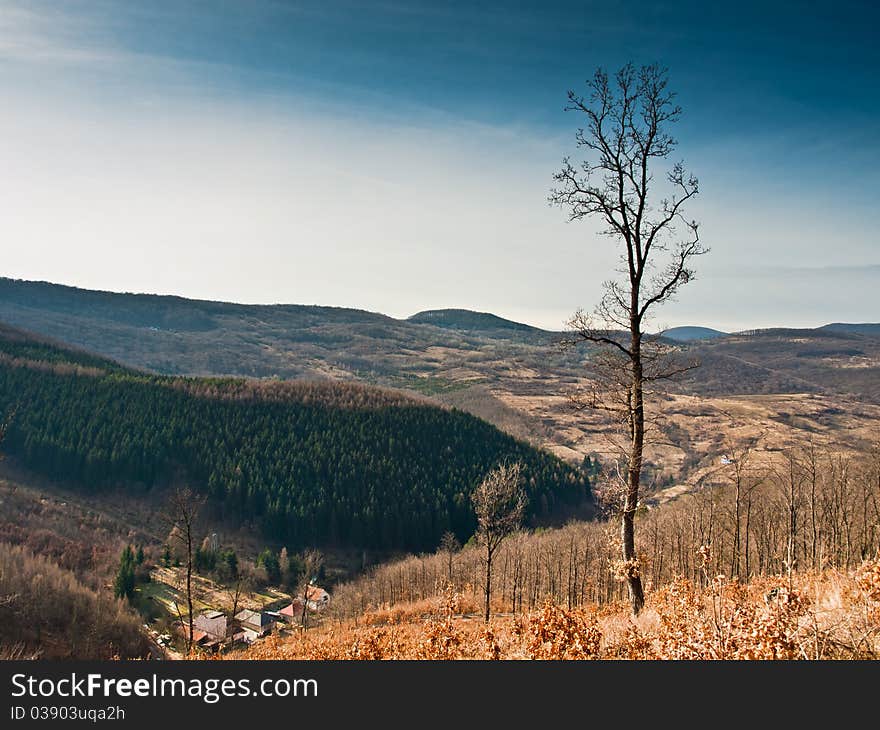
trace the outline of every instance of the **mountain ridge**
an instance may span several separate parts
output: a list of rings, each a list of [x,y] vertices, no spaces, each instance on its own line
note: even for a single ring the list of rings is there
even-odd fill
[[[163,305],[155,311],[160,313],[172,306],[182,306],[200,310],[205,316],[235,313],[283,312],[304,315],[323,315],[346,322],[428,324],[444,328],[476,330],[484,329],[511,330],[548,335],[557,335],[562,333],[502,317],[493,313],[463,308],[447,308],[422,310],[408,317],[400,318],[361,308],[330,305],[289,303],[253,304],[210,299],[192,298],[174,294],[127,292],[85,288],[42,280],[30,280],[0,276],[0,304],[11,302],[13,292],[26,295],[17,299],[18,306],[33,307],[37,305],[50,311],[64,311],[73,298],[86,299],[87,311],[93,311],[97,304],[110,304],[118,311],[120,304],[128,304],[123,310],[157,304]],[[685,325],[669,328],[659,333],[666,336],[682,332],[688,340],[690,331],[705,332],[707,336],[728,336],[773,330],[840,331],[873,335],[880,334],[880,323],[851,323],[833,322],[813,328],[793,328],[784,326],[727,332],[703,325]],[[157,322],[145,319],[140,326],[157,326]],[[186,320],[178,322],[171,320],[170,324],[186,325]],[[38,294],[44,295],[41,303],[37,299]],[[125,317],[117,313],[117,319]]]

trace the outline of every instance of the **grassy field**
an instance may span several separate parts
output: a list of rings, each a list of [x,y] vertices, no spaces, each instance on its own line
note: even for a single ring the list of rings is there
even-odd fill
[[[141,601],[157,603],[169,617],[177,618],[178,614],[187,616],[184,569],[177,567],[157,567],[151,573],[151,581],[138,586],[136,592]],[[194,613],[198,613],[209,610],[231,611],[233,604],[233,595],[230,590],[205,577],[195,574],[192,577]],[[291,601],[291,595],[274,587],[264,587],[242,594],[239,600],[239,609],[263,610],[282,606]]]

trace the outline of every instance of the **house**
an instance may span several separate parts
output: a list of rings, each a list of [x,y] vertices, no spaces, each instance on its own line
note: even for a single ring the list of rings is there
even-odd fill
[[[269,633],[272,629],[275,622],[271,615],[265,612],[257,612],[247,609],[245,609],[236,614],[235,619],[240,623],[240,632],[241,638],[245,641],[250,642]]]
[[[307,592],[307,604],[309,611],[315,612],[323,610],[329,603],[330,597],[327,591],[316,586],[309,586]],[[293,598],[292,602],[287,606],[281,609],[279,613],[283,619],[288,622],[298,621],[302,615],[303,609],[303,596],[298,596]]]
[[[192,636],[192,645],[201,645],[209,638],[206,632],[196,627],[194,622]],[[189,627],[188,622],[184,621],[184,622],[176,624],[176,627],[182,636],[187,637],[189,636]]]
[[[288,623],[295,621],[298,616],[301,615],[301,604],[296,601],[280,609],[279,614],[282,620]],[[300,611],[296,611],[298,607]]]
[[[318,611],[324,609],[329,603],[330,597],[327,591],[319,587],[310,585],[307,590],[308,608],[313,611]]]
[[[194,618],[194,630],[198,629],[204,632],[212,640],[225,640],[227,636],[227,619],[225,613],[215,610],[200,614]]]

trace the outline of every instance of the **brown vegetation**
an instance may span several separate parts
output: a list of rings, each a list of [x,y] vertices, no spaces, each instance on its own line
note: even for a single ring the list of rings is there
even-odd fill
[[[0,543],[0,658],[107,659],[115,657],[134,658],[147,656],[148,647],[140,632],[139,619],[124,603],[113,598],[109,592],[91,590],[78,581],[73,574],[60,568],[51,561],[24,548]]]
[[[758,579],[747,585],[718,576],[706,582],[702,589],[686,578],[678,578],[657,591],[648,591],[645,609],[634,619],[623,601],[570,608],[547,601],[526,614],[495,616],[488,625],[464,611],[476,608],[450,589],[427,604],[402,606],[399,613],[375,614],[368,623],[346,620],[286,638],[273,637],[229,658],[262,659],[340,659],[363,660],[400,659],[697,659],[877,659],[880,655],[880,558],[875,558],[850,571],[826,570],[795,575],[793,580],[778,576]]]
[[[808,444],[785,452],[775,463],[749,462],[740,454],[741,469],[734,462],[717,471],[712,484],[651,509],[640,508],[636,566],[647,585],[655,590],[682,577],[703,590],[716,575],[745,579],[835,568],[847,571],[880,551],[880,447],[857,458]],[[619,580],[621,573],[634,567],[621,565],[617,531],[609,522],[579,522],[554,530],[514,533],[499,547],[493,561],[492,594],[496,599],[495,610],[516,613],[535,611],[547,599],[568,608],[619,601],[626,593]],[[483,595],[484,552],[472,543],[452,557],[444,550],[433,555],[407,558],[379,566],[361,579],[337,587],[334,592],[334,611],[339,618],[351,618],[382,608],[430,599],[447,583],[476,603]]]

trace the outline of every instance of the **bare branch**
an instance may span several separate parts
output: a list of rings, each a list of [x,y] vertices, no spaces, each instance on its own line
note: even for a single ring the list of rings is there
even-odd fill
[[[569,398],[578,411],[588,407],[613,413],[629,440],[622,460],[626,465],[626,487],[621,513],[621,537],[624,566],[634,613],[640,611],[644,598],[635,551],[633,519],[638,505],[644,446],[654,427],[645,407],[646,385],[682,374],[696,365],[677,361],[674,353],[655,338],[645,337],[643,322],[652,308],[672,298],[693,277],[690,260],[706,251],[700,242],[697,222],[684,219],[684,207],[699,191],[698,178],[685,172],[683,163],[675,163],[665,177],[668,196],[652,206],[662,192],[653,190],[653,162],[667,158],[677,146],[666,127],[680,118],[681,110],[667,86],[667,70],[655,64],[637,69],[629,63],[616,73],[613,84],[605,71],[599,68],[587,84],[590,94],[586,99],[569,92],[567,109],[585,117],[587,124],[575,134],[577,146],[589,154],[577,167],[567,158],[554,178],[560,186],[551,191],[550,202],[566,209],[570,221],[596,215],[606,223],[605,233],[619,240],[626,282],[606,281],[602,298],[594,310],[594,318],[604,326],[596,326],[594,319],[579,310],[568,324],[577,339],[597,347],[587,364],[595,379],[587,392],[577,392]],[[645,283],[650,272],[658,272]]]

